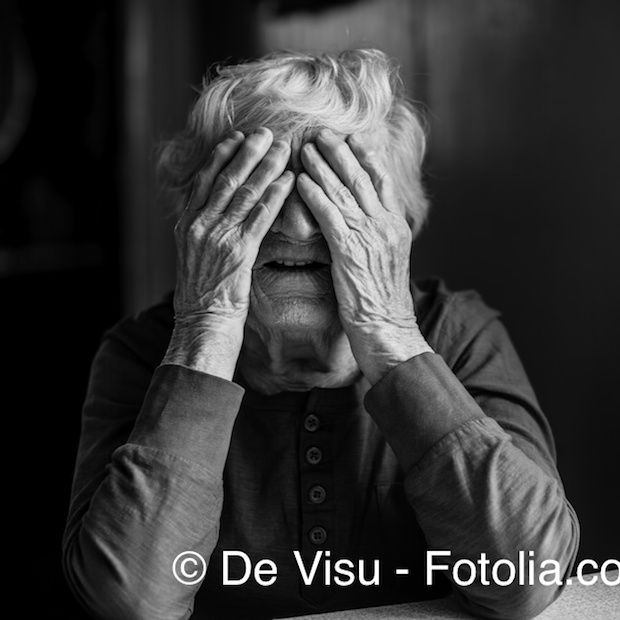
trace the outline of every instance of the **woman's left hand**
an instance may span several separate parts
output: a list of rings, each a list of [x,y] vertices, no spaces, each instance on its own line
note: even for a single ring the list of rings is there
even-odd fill
[[[317,136],[315,143],[309,142],[302,148],[302,161],[305,171],[298,176],[297,187],[300,195],[316,219],[329,246],[332,262],[332,276],[342,324],[351,344],[352,351],[362,371],[373,384],[394,366],[420,353],[432,350],[419,332],[410,287],[410,256],[412,244],[412,233],[396,197],[394,187],[379,155],[368,142],[357,136],[350,136],[346,141],[324,128]]]

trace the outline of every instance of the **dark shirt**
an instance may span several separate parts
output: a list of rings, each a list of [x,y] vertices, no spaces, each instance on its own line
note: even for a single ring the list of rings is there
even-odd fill
[[[435,280],[412,287],[420,328],[435,353],[424,353],[394,368],[372,388],[363,378],[349,387],[263,395],[251,390],[239,374],[233,383],[180,366],[161,365],[173,326],[171,299],[115,326],[105,336],[92,368],[64,543],[66,575],[78,599],[101,618],[257,618],[296,615],[430,598],[445,594],[450,586],[450,571],[436,571],[433,586],[426,585],[426,550],[450,550],[451,556],[435,563],[453,565],[458,558],[518,561],[518,551],[534,551],[537,564],[550,558],[557,562],[561,578],[570,572],[577,550],[580,526],[565,496],[556,466],[552,435],[498,313],[486,306],[475,292],[452,293]],[[492,617],[532,617],[558,596],[561,586],[485,586],[478,580],[454,591],[466,609]],[[244,552],[253,566],[267,558],[278,567],[273,584],[259,585],[252,574],[244,585],[223,585],[223,551]],[[171,566],[176,555],[189,550],[200,553],[209,564],[204,581],[188,587],[175,580]],[[229,559],[230,579],[240,579],[246,568],[239,555]],[[298,561],[308,571],[317,557],[317,570],[311,585],[305,585]],[[409,575],[396,575],[396,568],[409,568]]]

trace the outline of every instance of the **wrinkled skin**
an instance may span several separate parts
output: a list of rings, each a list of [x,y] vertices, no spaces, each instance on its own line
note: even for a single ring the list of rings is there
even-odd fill
[[[297,181],[300,194],[317,220],[328,244],[332,258],[332,275],[341,323],[350,341],[353,353],[362,371],[372,380],[397,363],[409,358],[418,347],[420,339],[409,283],[409,272],[412,234],[396,197],[393,184],[378,154],[368,143],[354,135],[344,141],[328,130],[321,130],[315,143],[306,144],[302,151],[302,161],[306,172],[300,174]]]
[[[176,327],[166,359],[231,379],[238,360],[248,382],[268,394],[286,389],[308,389],[314,385],[335,386],[350,383],[361,371],[373,384],[395,365],[419,353],[430,350],[418,329],[408,280],[412,235],[395,195],[392,182],[371,140],[351,135],[346,140],[325,129],[303,145],[299,139],[274,141],[271,131],[262,128],[245,137],[237,131],[219,144],[196,180],[195,190],[175,230],[178,253],[177,284],[175,294]]]
[[[246,138],[237,131],[217,145],[205,167],[198,175],[188,206],[174,229],[177,248],[177,277],[174,303],[176,316],[182,318],[208,313],[224,318],[247,319],[252,271],[262,240],[274,221],[286,197],[293,187],[294,175],[285,169],[290,155],[290,144],[285,141],[273,141],[273,136],[268,130],[260,129]]]

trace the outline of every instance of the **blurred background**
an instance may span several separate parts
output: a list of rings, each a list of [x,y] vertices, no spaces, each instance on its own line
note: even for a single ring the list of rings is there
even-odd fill
[[[620,304],[620,24],[614,2],[545,0],[296,0],[204,2],[200,0],[93,0],[69,5],[28,0],[0,1],[0,295],[5,352],[2,379],[7,444],[15,443],[15,454],[5,451],[12,520],[28,531],[15,537],[23,549],[25,540],[41,586],[29,604],[69,619],[84,617],[67,591],[60,570],[60,541],[66,512],[88,370],[102,331],[124,316],[155,302],[174,285],[173,221],[157,190],[153,172],[153,149],[158,140],[183,127],[197,85],[212,63],[254,57],[272,49],[336,50],[356,46],[379,46],[399,61],[407,91],[425,109],[431,133],[426,181],[434,204],[429,224],[413,251],[413,270],[418,277],[441,275],[451,288],[475,288],[501,312],[555,432],[560,470],[583,527],[580,557],[601,561],[620,556],[618,526],[620,381],[618,356]]]

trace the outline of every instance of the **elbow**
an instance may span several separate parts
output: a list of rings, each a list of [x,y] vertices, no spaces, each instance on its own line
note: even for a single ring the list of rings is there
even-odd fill
[[[98,620],[184,620],[190,617],[192,610],[177,605],[174,597],[166,598],[161,588],[156,588],[140,575],[131,578],[112,561],[90,556],[87,561],[78,545],[73,545],[64,550],[62,569],[67,583],[74,597],[90,616]]]
[[[576,546],[571,546],[561,560],[544,559],[540,562],[525,560],[516,564],[512,579],[503,581],[493,580],[487,581],[487,585],[483,585],[479,582],[469,588],[460,586],[455,592],[457,600],[462,608],[472,616],[493,620],[528,620],[539,615],[561,595],[569,579],[577,550]]]
[[[87,570],[83,570],[70,558],[64,560],[63,569],[66,581],[74,597],[90,616],[98,620],[144,620],[155,617],[150,611],[145,609],[140,597],[136,591],[132,593],[130,589],[102,571],[91,567]]]
[[[559,586],[538,585],[525,585],[503,588],[492,586],[494,593],[489,592],[485,597],[475,597],[465,594],[461,591],[457,593],[457,599],[462,609],[473,617],[491,620],[530,620],[536,617],[546,609],[560,594],[563,589]]]
[[[545,542],[541,542],[540,549],[531,557],[525,552],[519,552],[518,557],[513,557],[514,562],[502,562],[513,565],[507,580],[505,573],[502,581],[491,577],[483,586],[479,580],[470,587],[456,587],[456,597],[461,607],[470,614],[476,617],[492,620],[528,620],[539,615],[561,595],[572,572],[576,560],[579,544],[579,524],[571,508],[563,528],[558,529],[555,536],[549,536]],[[491,574],[495,578],[495,569]]]

